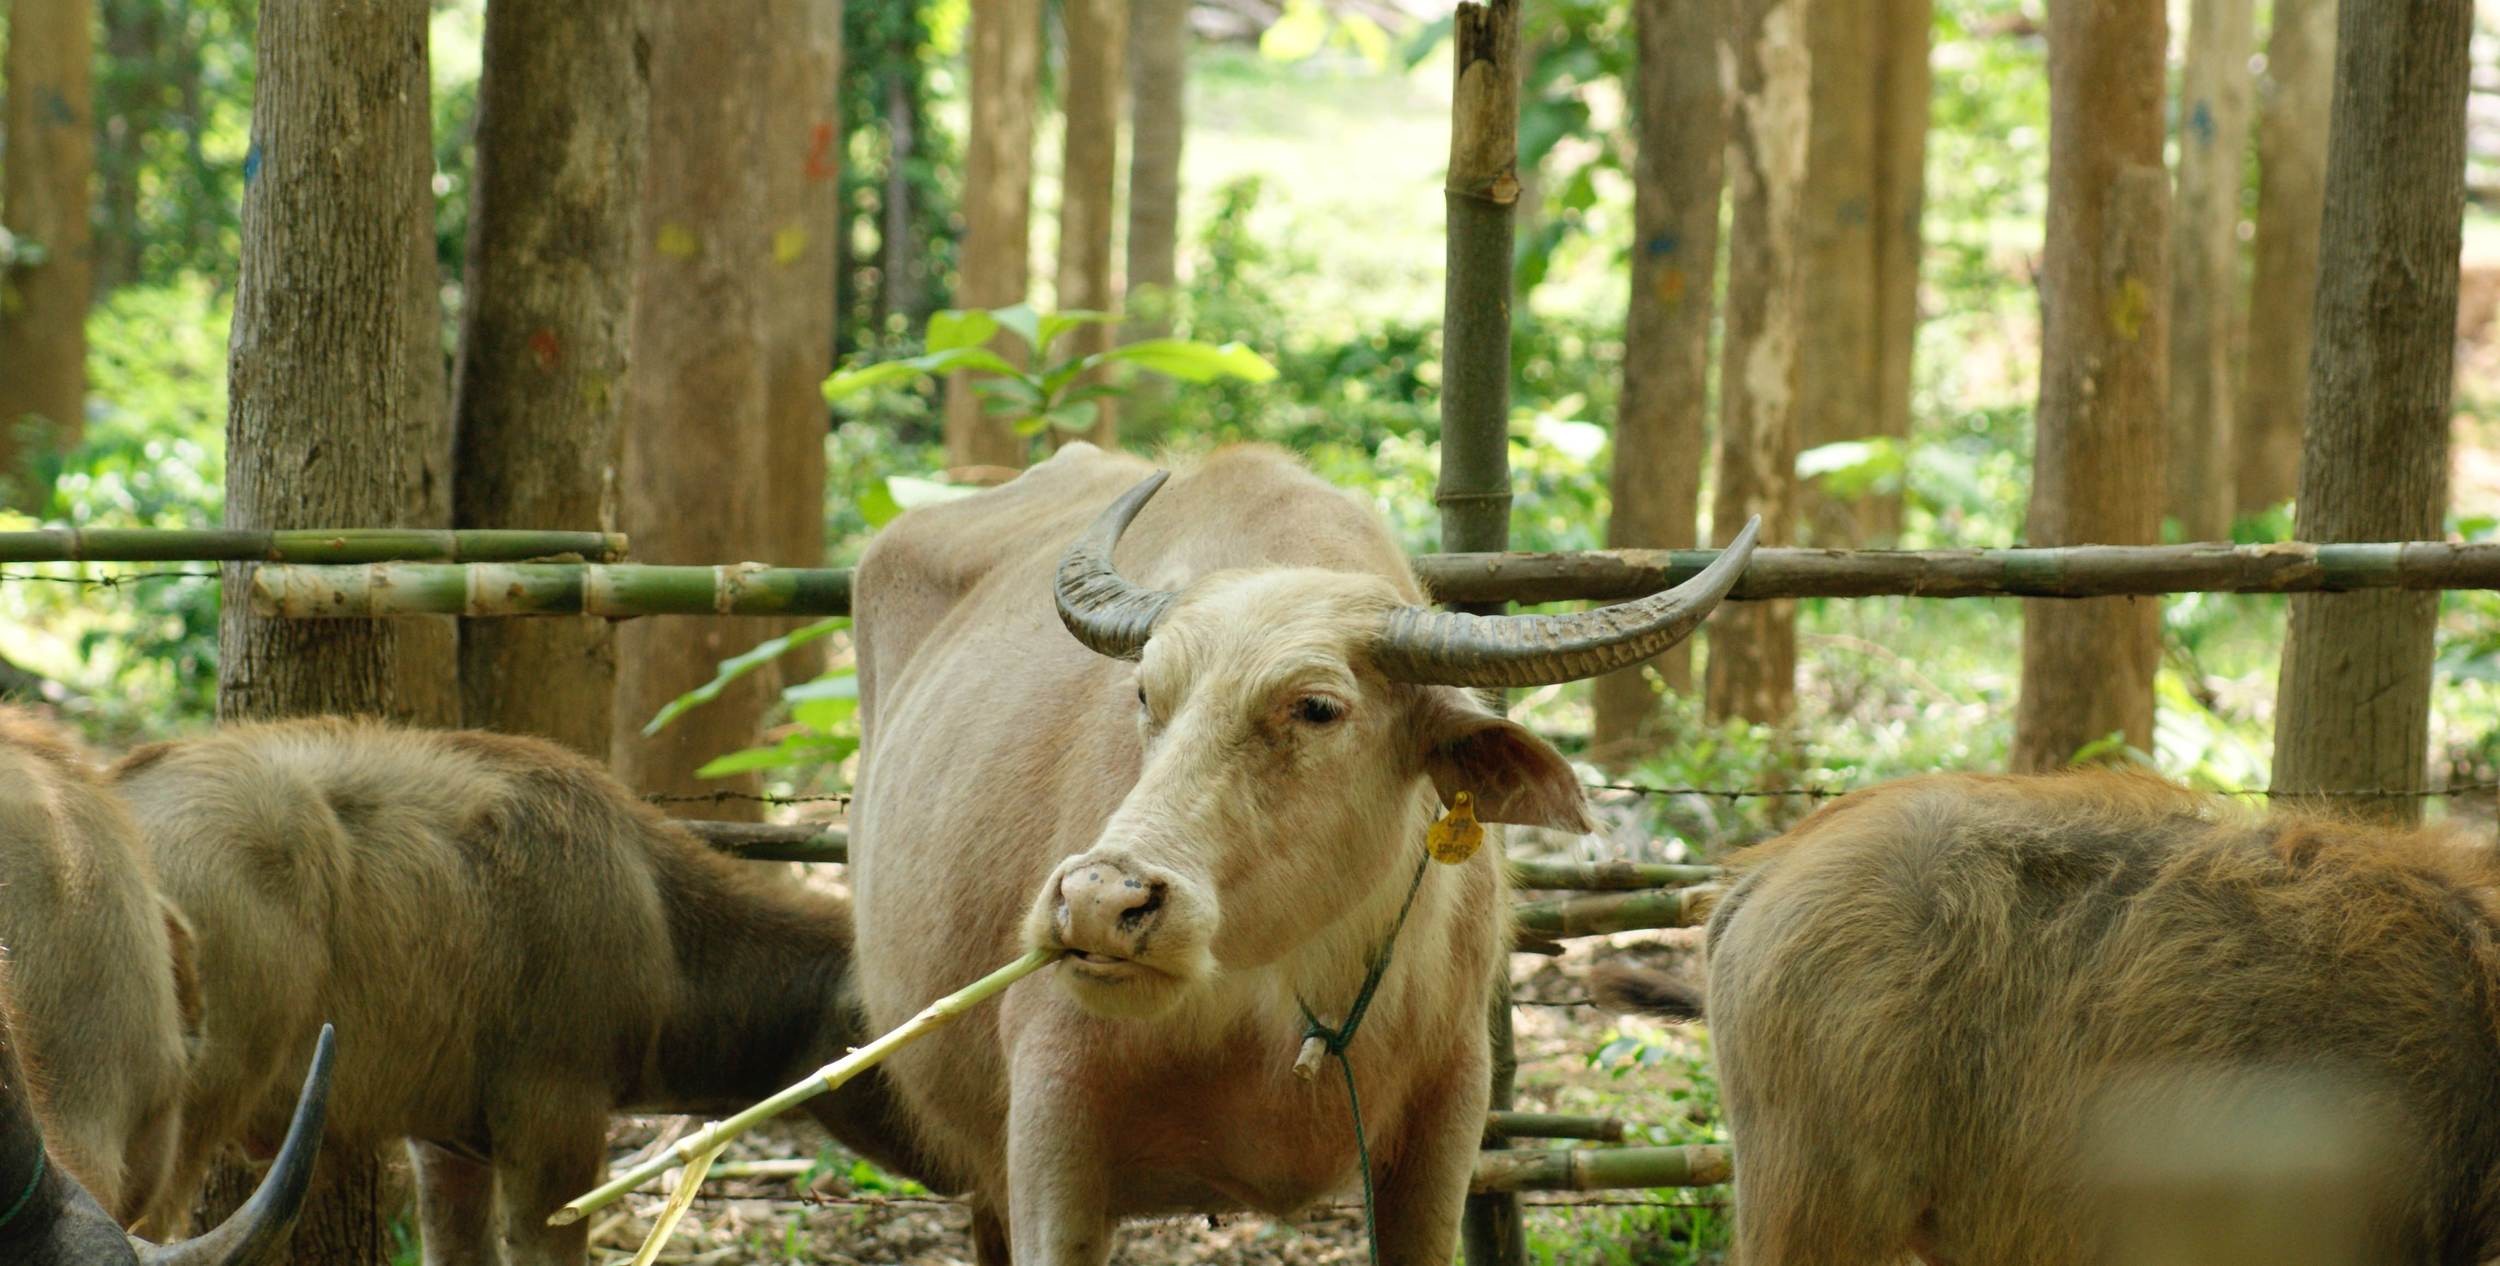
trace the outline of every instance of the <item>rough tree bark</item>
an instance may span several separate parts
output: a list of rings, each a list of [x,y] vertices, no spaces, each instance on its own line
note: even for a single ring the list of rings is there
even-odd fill
[[[1876,170],[1873,209],[1875,224],[1876,365],[1873,434],[1906,443],[1910,433],[1919,314],[1920,263],[1923,253],[1924,164],[1931,109],[1932,0],[1882,0],[1878,39]],[[1898,538],[1902,500],[1896,491],[1871,493],[1859,503],[1860,543],[1886,547]]]
[[[1040,68],[1040,0],[984,0],[972,7],[969,42],[971,107],[962,203],[965,224],[955,301],[960,309],[987,309],[1024,302],[1029,292],[1032,153]],[[1022,466],[1026,446],[1006,422],[987,416],[967,377],[959,374],[948,384],[944,425],[949,466]],[[1016,341],[1003,333],[994,345],[1011,355]]]
[[[494,4],[487,13],[464,321],[457,381],[458,444],[454,526],[611,529],[621,446],[639,190],[645,141],[645,82],[635,54],[631,9],[601,0],[544,0],[532,5]],[[464,621],[460,641],[463,724],[547,736],[603,762],[608,756],[616,665],[611,625],[603,619],[575,618]]]
[[[2233,442],[2234,514],[2254,514],[2291,498],[2297,482],[2310,368],[2337,22],[2337,0],[2274,0],[2265,75],[2257,86],[2259,185],[2245,368]]]
[[[2168,181],[2162,158],[2165,22],[2161,0],[2069,0],[2050,10],[2051,134],[2049,194],[2041,289],[2044,344],[2028,544],[2148,544],[2158,539],[2165,441],[2166,277]],[[2157,599],[2027,600],[2013,759],[2016,770],[2046,770],[2066,765],[2080,748],[2112,734],[2149,751],[2159,647]]]
[[[1810,62],[1807,155],[1799,200],[1798,325],[1796,391],[1799,443],[1805,449],[1875,434],[1874,402],[1877,371],[1877,226],[1874,214],[1878,176],[1880,63],[1885,13],[1870,0],[1838,0],[1814,5],[1806,16]],[[1861,534],[1856,501],[1825,496],[1818,484],[1801,484],[1797,491],[1800,541],[1820,547],[1847,548],[1857,545]]]
[[[1608,542],[1609,548],[1685,548],[1696,544],[1700,474],[1705,458],[1704,416],[1727,124],[1727,94],[1718,74],[1726,15],[1723,6],[1669,0],[1640,0],[1634,11],[1638,39],[1632,269],[1625,325],[1626,351],[1622,399],[1615,433]],[[1690,689],[1691,648],[1680,645],[1641,667],[1608,675],[1595,682],[1592,750],[1604,761],[1630,760],[1651,745],[1659,698],[1647,675],[1653,671],[1672,692]]]
[[[1762,517],[1764,544],[1786,544],[1794,539],[1797,515],[1794,470],[1799,438],[1797,386],[1801,195],[1807,151],[1810,102],[1809,0],[1737,0],[1732,21],[1735,85],[1727,170],[1731,203],[1728,290],[1721,364],[1719,462],[1713,509],[1713,537],[1723,544],[1754,515]],[[1711,636],[1705,694],[1708,715],[1773,722],[1785,719],[1793,708],[1795,664],[1794,602],[1776,600],[1721,612]]]
[[[2179,161],[2172,269],[2167,508],[2191,542],[2228,540],[2232,512],[2233,356],[2237,347],[2240,203],[2251,91],[2250,54],[2254,46],[2253,0],[2193,0],[2179,110]]]
[[[1185,132],[1190,0],[1130,0],[1131,156],[1128,195],[1126,284],[1129,338],[1164,337],[1171,332],[1170,299],[1176,282],[1182,162]],[[1155,376],[1140,376],[1127,393],[1130,410],[1152,417],[1168,397],[1169,385]]]
[[[2301,539],[2318,541],[2433,539],[2440,535],[2447,500],[2452,372],[2461,240],[2466,105],[2473,7],[2469,0],[2345,0],[2338,33],[2332,129],[2326,176],[2308,429],[2302,455],[2296,526]],[[2302,790],[2417,790],[2426,785],[2427,730],[2437,593],[2295,596],[2282,672],[2274,786]],[[2418,820],[2420,799],[2399,795],[2353,802],[2364,811],[2394,821]]]
[[[773,266],[764,301],[767,410],[766,468],[760,475],[769,494],[761,558],[778,565],[814,567],[824,564],[829,412],[820,388],[832,367],[835,287],[839,262],[834,242],[840,230],[842,0],[769,0],[772,90],[764,102],[765,178]],[[822,644],[799,647],[776,662],[776,681],[790,684],[814,678],[825,666]],[[766,637],[797,626],[783,620],[768,627]]]
[[[642,188],[642,226],[631,322],[620,523],[641,562],[710,563],[752,560],[769,550],[767,497],[749,494],[767,485],[766,290],[773,265],[762,154],[773,32],[763,5],[716,5],[703,0],[657,0],[648,7],[649,142]],[[637,621],[620,628],[613,747],[618,776],[639,791],[669,794],[754,791],[753,777],[697,781],[693,772],[709,759],[753,744],[771,674],[750,674],[650,738],[639,731],[665,703],[711,678],[719,661],[750,646],[761,622],[715,620],[691,629]],[[754,804],[695,805],[702,815],[752,816]]]
[[[231,341],[226,522],[229,527],[445,526],[442,439],[439,309],[433,305],[426,3],[391,0],[357,7],[273,4],[261,10],[251,142],[260,164],[246,194],[240,273]],[[240,569],[229,569],[221,621],[219,714],[224,721],[343,711],[430,725],[455,723],[454,658],[441,621],[269,621],[252,617]],[[312,1201],[291,1239],[289,1261],[333,1265],[386,1261],[380,1167],[373,1155],[325,1148]],[[212,1203],[235,1188],[222,1178]]]
[[[1129,0],[1064,0],[1062,12],[1067,37],[1062,190],[1056,290],[1058,309],[1108,311],[1118,308],[1119,295],[1113,288],[1113,243],[1120,116],[1124,89]],[[1087,325],[1068,332],[1051,354],[1054,358],[1105,351],[1113,344],[1113,328],[1107,325]],[[1116,444],[1118,419],[1113,400],[1096,401],[1096,419],[1086,438],[1107,448]]]
[[[27,481],[27,464],[36,453],[66,449],[81,435],[86,386],[84,321],[92,290],[92,234],[89,215],[94,183],[95,138],[92,83],[94,0],[14,0],[5,61],[5,170],[0,172],[0,224],[34,260],[0,268],[0,507],[33,508],[44,492]]]

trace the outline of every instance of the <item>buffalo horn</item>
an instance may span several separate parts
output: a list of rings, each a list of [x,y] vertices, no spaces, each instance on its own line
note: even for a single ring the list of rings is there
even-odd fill
[[[1174,602],[1176,594],[1134,586],[1114,569],[1112,555],[1116,543],[1143,506],[1166,482],[1170,472],[1158,470],[1114,501],[1063,554],[1056,577],[1056,607],[1067,629],[1082,643],[1099,654],[1128,661],[1139,658],[1157,622]]]
[[[219,1226],[193,1239],[164,1246],[134,1243],[139,1260],[149,1266],[261,1266],[278,1261],[304,1198],[320,1143],[334,1051],[332,1027],[324,1025],[288,1132],[280,1152],[255,1193]]]

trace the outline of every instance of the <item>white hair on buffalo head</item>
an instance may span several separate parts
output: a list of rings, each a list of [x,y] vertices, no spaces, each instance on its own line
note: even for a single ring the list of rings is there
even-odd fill
[[[1054,870],[1027,916],[1028,944],[1071,954],[1060,978],[1096,1014],[1141,1017],[1165,1013],[1218,971],[1275,965],[1299,953],[1360,957],[1393,913],[1416,849],[1383,847],[1383,841],[1416,842],[1435,801],[1468,790],[1484,820],[1587,831],[1584,795],[1567,761],[1523,727],[1488,712],[1460,687],[1547,684],[1637,665],[1687,637],[1734,584],[1749,558],[1759,526],[1751,523],[1712,566],[1676,589],[1634,602],[1565,616],[1476,617],[1409,605],[1386,576],[1295,567],[1216,572],[1175,593],[1142,588],[1121,577],[1110,561],[1115,542],[1168,477],[1160,471],[1116,500],[1064,554],[1057,577],[1058,612],[1073,635],[1101,655],[1138,661],[1138,717],[1145,745],[1140,777],[1093,844]],[[1361,917],[1363,903],[1386,904],[1377,918]]]

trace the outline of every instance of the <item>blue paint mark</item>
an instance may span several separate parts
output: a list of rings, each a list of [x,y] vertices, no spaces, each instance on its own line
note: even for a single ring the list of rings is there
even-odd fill
[[[2199,100],[2189,114],[2188,130],[2200,145],[2210,145],[2215,139],[2217,130],[2210,109],[2210,102]]]
[[[1843,201],[1836,209],[1836,216],[1840,224],[1851,227],[1868,224],[1872,218],[1868,200],[1859,196],[1851,196]]]
[[[1676,254],[1681,247],[1680,237],[1672,231],[1665,231],[1653,236],[1644,243],[1644,252],[1651,256],[1666,256]]]
[[[41,113],[46,123],[54,125],[75,125],[79,119],[67,99],[57,89],[45,88],[40,101]]]
[[[262,152],[258,143],[253,143],[248,150],[243,165],[243,175],[247,187],[254,183],[262,163]]]

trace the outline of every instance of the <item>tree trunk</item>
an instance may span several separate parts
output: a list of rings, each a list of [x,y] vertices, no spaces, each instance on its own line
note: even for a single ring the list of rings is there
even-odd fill
[[[2337,0],[2274,0],[2264,79],[2258,85],[2259,191],[2244,376],[2233,446],[2234,514],[2259,513],[2290,498],[2296,487],[2309,385],[2332,81],[2336,56]]]
[[[644,145],[646,85],[636,58],[631,8],[597,0],[497,5],[487,11],[463,332],[456,394],[459,421],[455,527],[611,529],[621,444],[638,201]],[[610,623],[588,616],[525,621],[472,620],[461,627],[462,720],[465,725],[549,737],[604,763],[609,751],[616,663]]]
[[[2311,364],[2310,425],[2303,448],[2296,528],[2304,540],[2436,539],[2447,503],[2453,344],[2457,311],[2471,5],[2467,0],[2398,4],[2383,0],[2345,0],[2340,29],[2320,248],[2317,338]],[[2429,691],[2439,594],[2295,596],[2282,672],[2274,786],[2295,789],[2413,791],[2425,787]],[[2418,820],[2420,799],[2400,796],[2359,802],[2364,810],[2393,821]]]
[[[1127,269],[1126,284],[1129,338],[1162,338],[1172,332],[1171,307],[1176,283],[1189,38],[1189,0],[1130,0],[1131,135],[1133,147],[1128,188]],[[1157,423],[1171,388],[1164,379],[1140,375],[1126,394],[1131,411]]]
[[[1064,155],[1056,304],[1060,310],[1112,311],[1120,305],[1113,285],[1112,255],[1120,115],[1125,79],[1124,60],[1128,29],[1127,0],[1064,0],[1062,11],[1067,37]],[[1051,352],[1052,360],[1103,351],[1114,344],[1110,325],[1086,325],[1069,332]],[[1096,418],[1087,438],[1106,448],[1117,443],[1117,409],[1109,398],[1096,402]]]
[[[1920,264],[1923,253],[1924,162],[1931,107],[1932,0],[1885,0],[1879,32],[1876,159],[1874,204],[1875,236],[1876,365],[1873,434],[1906,444],[1910,435],[1919,308]],[[1871,492],[1859,503],[1860,544],[1889,548],[1899,536],[1902,494],[1897,490]]]
[[[918,142],[919,116],[907,73],[894,69],[886,80],[884,110],[888,143],[880,209],[881,214],[879,299],[882,315],[902,317],[908,325],[918,325],[927,316],[925,246],[915,229],[911,166]],[[907,42],[883,53],[890,67],[916,54]]]
[[[1763,518],[1763,544],[1788,544],[1796,535],[1796,480],[1801,196],[1808,143],[1810,100],[1809,0],[1738,0],[1732,30],[1736,75],[1727,170],[1731,203],[1728,294],[1722,355],[1719,463],[1713,510],[1713,539],[1724,544],[1755,514]],[[1795,662],[1794,602],[1776,600],[1722,612],[1711,636],[1705,699],[1709,715],[1775,723],[1793,709]]]
[[[2190,541],[2227,541],[2231,522],[2232,357],[2237,346],[2240,206],[2251,84],[2248,65],[2254,44],[2252,0],[2193,0],[2179,112],[2179,153],[2170,334],[2168,509]]]
[[[2051,10],[2049,200],[2041,286],[2044,343],[2028,544],[2148,544],[2158,539],[2165,441],[2166,277],[2168,180],[2162,161],[2165,19],[2160,0],[2067,0]],[[2139,750],[2151,750],[2154,678],[2159,656],[2159,602],[2152,599],[2095,599],[2070,602],[2027,601],[2013,763],[2018,771],[2064,767],[2083,747],[2114,733]]]
[[[962,200],[965,226],[954,302],[962,309],[989,309],[1025,301],[1029,291],[1030,213],[1034,124],[1039,92],[1041,0],[986,0],[972,7],[969,38],[970,122]],[[1022,466],[1026,445],[1006,421],[987,415],[968,375],[956,375],[948,384],[944,424],[949,466]],[[1003,334],[994,344],[1011,356],[1016,340]]]
[[[832,366],[835,285],[839,263],[833,244],[840,229],[842,0],[770,0],[772,87],[762,124],[767,141],[766,184],[773,264],[765,302],[767,420],[766,467],[759,475],[769,495],[764,559],[777,565],[815,567],[825,562],[827,455],[831,415],[820,389]],[[801,647],[778,660],[773,681],[786,684],[814,679],[824,668],[824,646],[819,643]],[[804,621],[775,621],[763,629],[766,637],[788,631]]]
[[[229,527],[445,526],[439,339],[433,275],[426,5],[421,0],[350,7],[274,4],[261,10],[251,142],[261,161],[248,187],[231,347],[226,522]],[[240,570],[230,569],[221,620],[219,714],[226,721],[323,713],[365,713],[423,725],[451,725],[455,665],[445,621],[269,621],[251,615]],[[379,1161],[373,1154],[325,1148],[322,1177],[288,1248],[289,1261],[331,1265],[386,1261]]]
[[[170,61],[190,60],[188,33],[169,33],[166,9],[154,0],[102,0],[101,10],[106,62],[116,70],[95,86],[98,185],[92,293],[94,302],[137,280],[142,270],[141,178],[148,140],[164,126],[168,112],[164,102],[175,86],[160,75]]]
[[[1880,64],[1884,12],[1868,0],[1837,0],[1813,6],[1806,19],[1810,54],[1808,143],[1799,218],[1797,398],[1799,441],[1805,449],[1874,435],[1877,362],[1877,250],[1874,211],[1878,174]],[[1825,496],[1819,485],[1799,486],[1799,538],[1808,545],[1854,548],[1862,537],[1856,501]]]
[[[773,263],[763,152],[772,45],[787,34],[770,29],[765,6],[719,5],[703,0],[657,0],[648,8],[649,142],[642,188],[642,244],[634,281],[620,522],[642,562],[719,563],[757,559],[773,548],[765,486],[768,455],[766,303]],[[685,629],[643,620],[620,628],[613,752],[619,778],[638,791],[669,794],[755,791],[754,777],[698,781],[701,764],[754,742],[771,674],[750,674],[650,738],[639,730],[669,701],[711,679],[719,662],[751,646],[764,622],[712,620]],[[754,804],[701,805],[705,815],[753,816]]]
[[[94,0],[15,0],[5,57],[5,171],[0,171],[0,226],[38,260],[0,268],[0,508],[36,509],[46,494],[29,467],[37,455],[75,446],[82,434],[85,396],[85,316],[91,295],[94,144],[92,73]]]
[[[1639,149],[1634,168],[1632,276],[1626,313],[1623,393],[1614,441],[1608,545],[1612,548],[1686,548],[1695,544],[1707,398],[1707,368],[1727,127],[1727,94],[1718,73],[1726,17],[1722,6],[1669,0],[1641,0],[1634,11],[1639,55],[1635,107]],[[1681,644],[1643,666],[1608,675],[1595,682],[1592,750],[1604,761],[1627,761],[1651,747],[1658,696],[1647,674],[1655,672],[1671,692],[1690,689],[1691,648]]]

